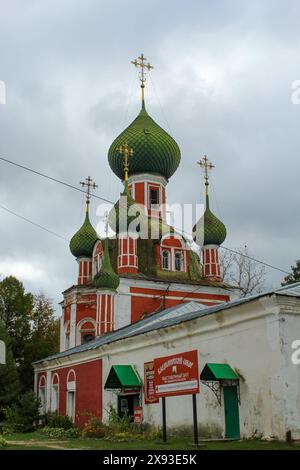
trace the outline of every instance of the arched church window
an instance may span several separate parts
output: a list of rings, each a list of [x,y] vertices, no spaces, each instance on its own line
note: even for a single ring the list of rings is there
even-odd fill
[[[170,252],[168,250],[164,250],[162,253],[162,268],[165,270],[169,270],[170,268]]]
[[[175,270],[178,271],[182,271],[183,267],[183,261],[182,252],[176,252],[175,255]]]
[[[52,378],[51,397],[51,411],[54,412],[58,412],[59,404],[59,379],[57,374],[54,374]]]
[[[82,337],[82,344],[86,343],[94,339],[95,337],[94,333],[86,333],[88,334],[83,334]]]
[[[88,342],[94,339],[96,334],[95,327],[94,323],[88,319],[87,320],[82,322],[78,325],[79,333],[79,340],[77,344],[83,344]]]

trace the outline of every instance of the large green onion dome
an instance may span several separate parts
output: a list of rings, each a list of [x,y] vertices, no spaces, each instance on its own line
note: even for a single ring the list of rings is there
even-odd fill
[[[129,227],[134,221],[138,216],[141,221],[146,217],[144,208],[134,200],[131,194],[130,190],[128,186],[128,181],[126,180],[124,184],[124,191],[120,194],[120,198],[114,206],[109,213],[108,217],[108,221],[109,225],[113,231],[117,233],[122,232],[127,232]],[[140,228],[138,224],[137,230],[138,232]]]
[[[206,209],[203,216],[200,219],[193,227],[193,238],[196,243],[203,246],[208,245],[216,245],[220,246],[225,240],[227,234],[225,225],[212,213],[209,207],[209,198],[207,194],[206,199]]]
[[[71,239],[70,244],[70,251],[76,258],[81,257],[92,257],[93,249],[96,242],[99,238],[96,231],[90,223],[88,211],[87,210],[85,220],[82,226],[75,234]]]
[[[162,175],[167,179],[171,177],[179,166],[180,160],[180,150],[175,140],[152,119],[147,112],[143,100],[141,111],[134,121],[116,138],[109,148],[108,159],[112,171],[122,180],[124,176],[124,169],[123,160],[118,150],[120,146],[127,142],[134,151],[134,155],[130,158],[129,175],[140,173],[156,173]]]
[[[108,240],[106,237],[104,245],[104,257],[102,265],[100,271],[95,275],[94,280],[94,284],[96,288],[102,289],[115,290],[118,288],[120,281],[119,277],[114,271],[111,265],[108,247]]]

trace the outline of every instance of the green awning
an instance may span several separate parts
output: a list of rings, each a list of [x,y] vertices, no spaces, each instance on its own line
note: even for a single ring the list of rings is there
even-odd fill
[[[211,363],[207,363],[202,371],[200,375],[200,379],[203,380],[215,381],[224,380],[237,380],[240,378],[239,377],[236,373],[231,367],[230,365],[226,364]]]
[[[112,366],[105,384],[104,389],[116,389],[129,388],[133,387],[134,388],[138,387],[141,388],[142,384],[139,378],[131,365],[116,365]]]

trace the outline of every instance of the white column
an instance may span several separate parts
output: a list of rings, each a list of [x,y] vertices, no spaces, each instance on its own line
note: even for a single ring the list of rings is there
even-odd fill
[[[51,371],[47,371],[46,374],[46,410],[49,411],[50,411],[51,399]]]
[[[70,319],[70,339],[69,348],[75,347],[76,345],[75,341],[76,339],[76,311],[77,307],[76,303],[73,303],[71,306]]]

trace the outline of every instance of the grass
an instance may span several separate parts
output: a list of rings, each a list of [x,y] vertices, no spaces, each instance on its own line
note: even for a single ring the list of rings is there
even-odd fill
[[[192,439],[188,438],[170,438],[167,444],[163,444],[160,440],[117,442],[107,441],[99,439],[71,439],[60,441],[48,438],[37,431],[32,433],[14,434],[4,436],[8,442],[8,446],[3,449],[5,450],[65,450],[69,449],[84,450],[145,450],[193,450]],[[300,443],[295,443],[291,445],[285,442],[252,440],[246,440],[242,441],[219,441],[201,442],[200,450],[300,450]]]

